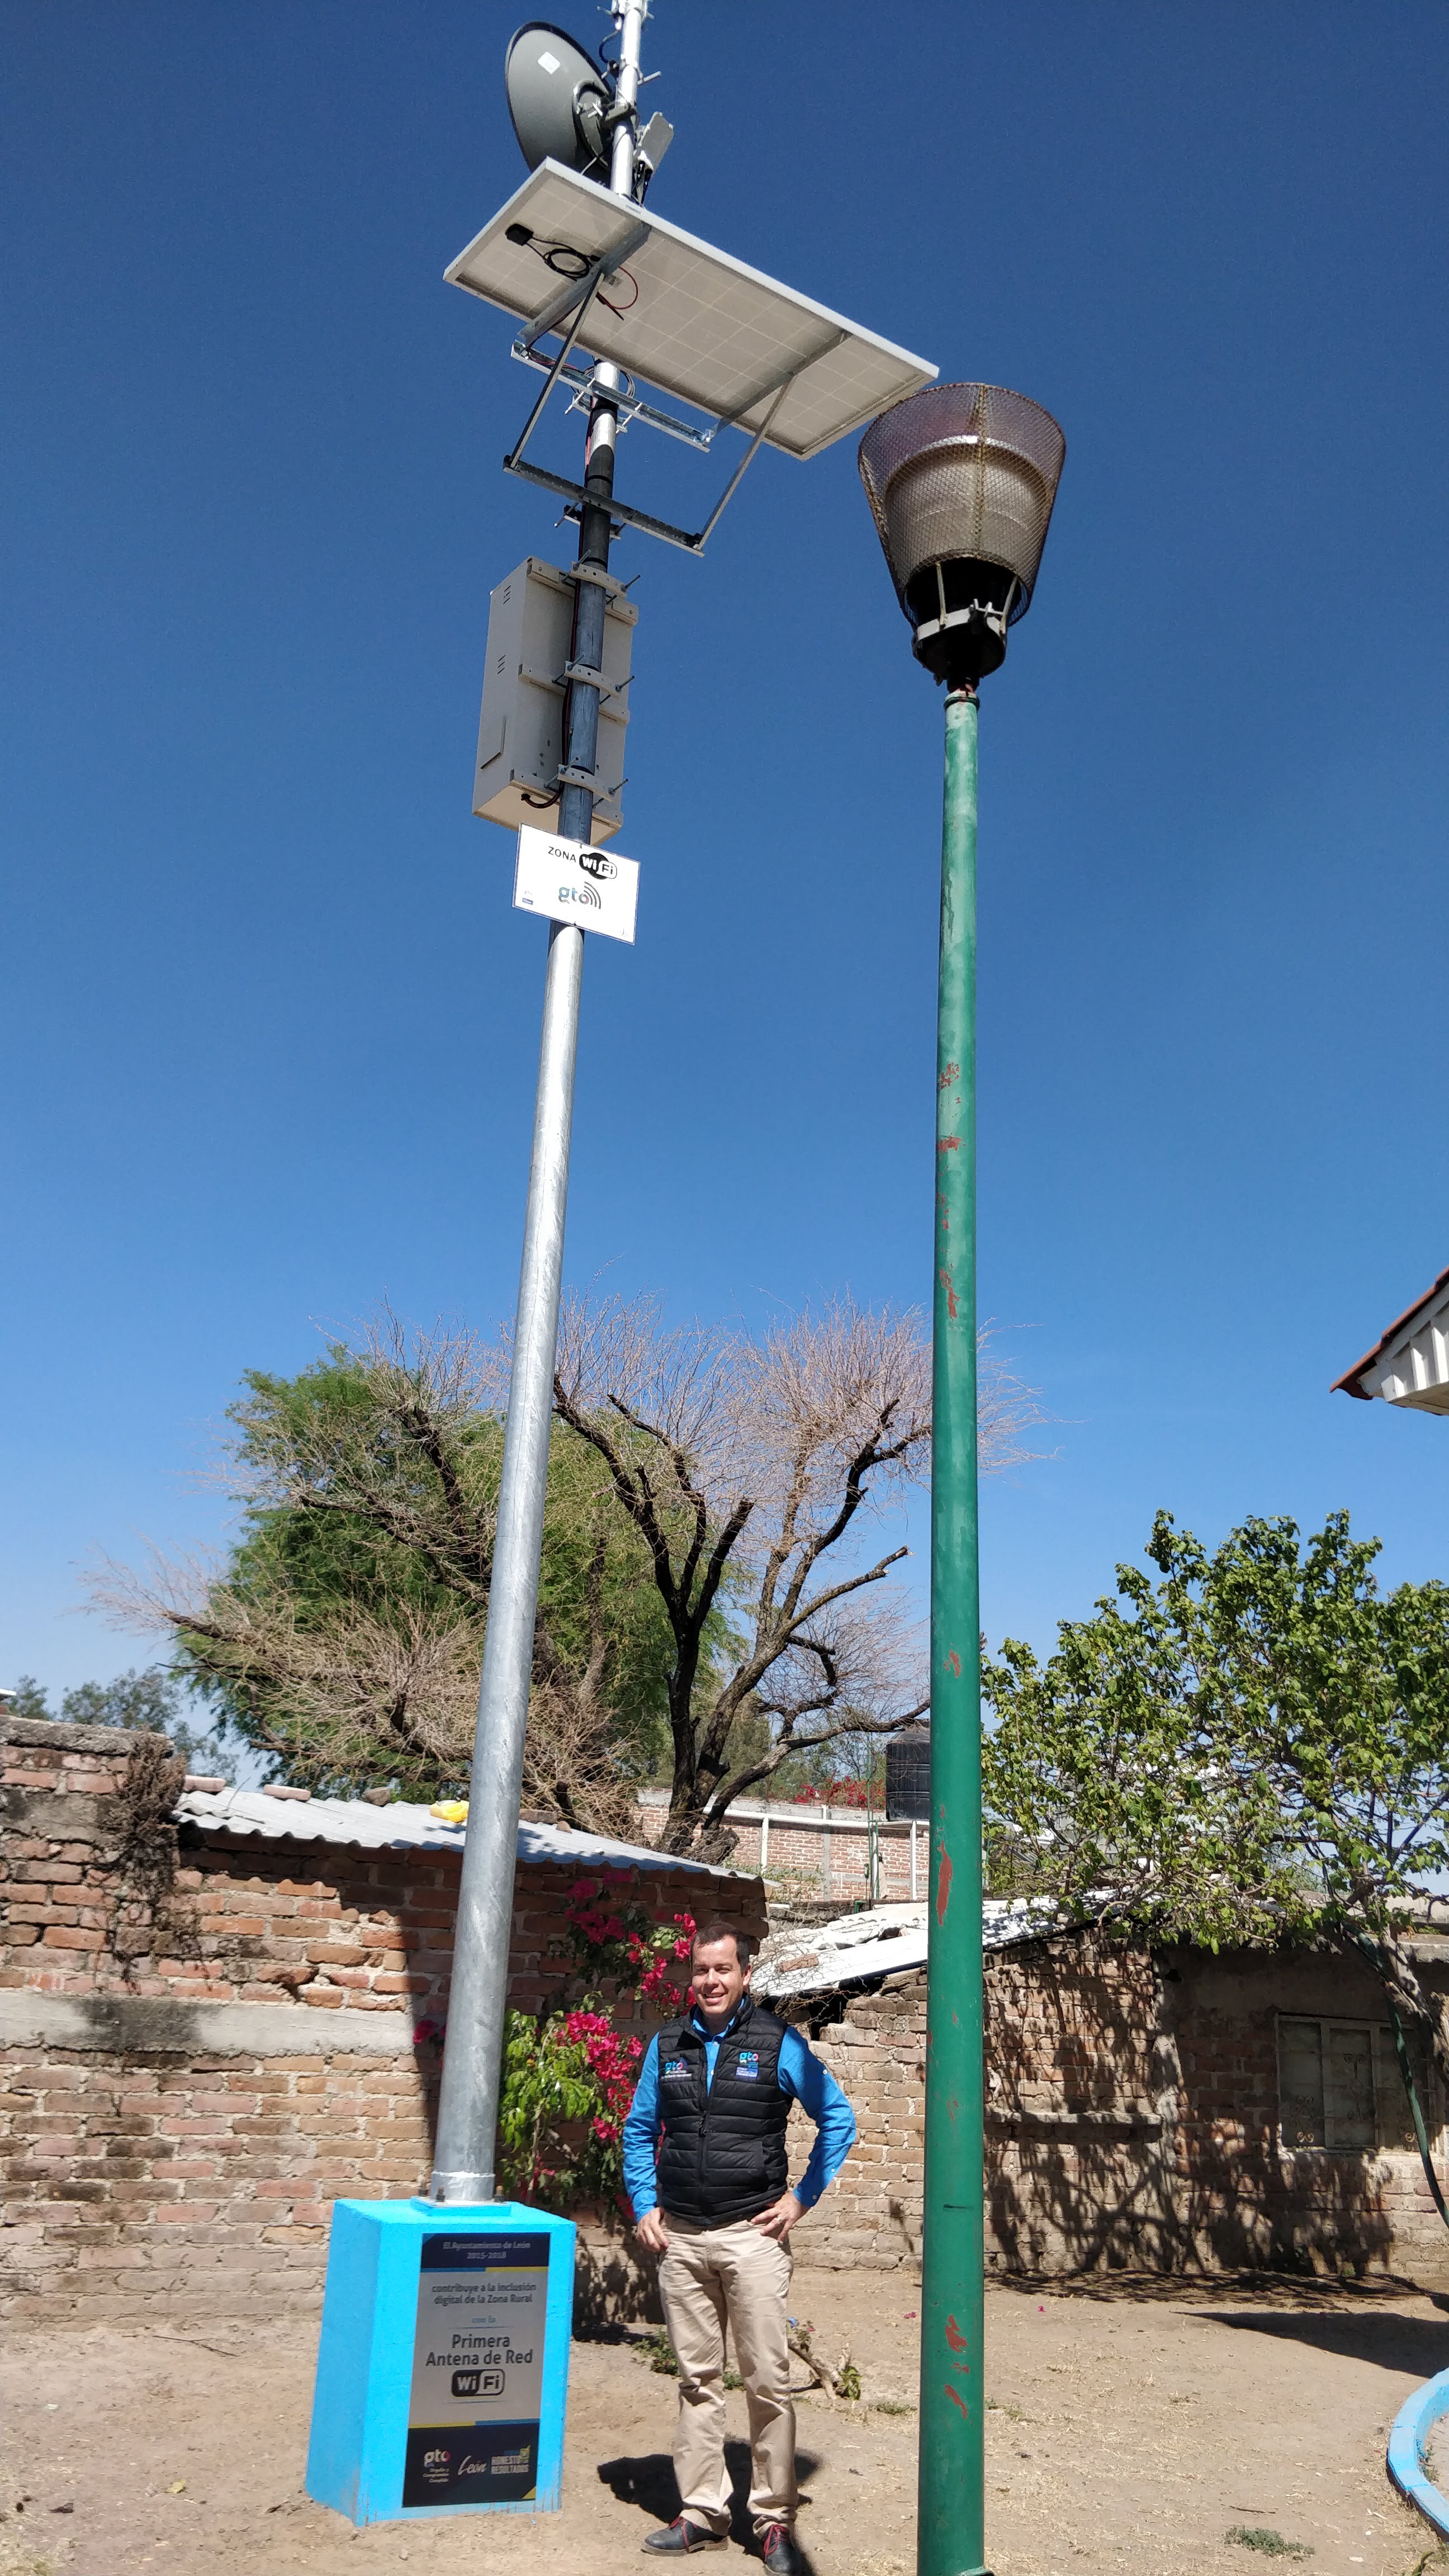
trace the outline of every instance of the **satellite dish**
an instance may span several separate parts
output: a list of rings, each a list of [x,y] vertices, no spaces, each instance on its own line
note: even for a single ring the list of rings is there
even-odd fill
[[[518,143],[530,171],[549,157],[589,178],[608,183],[608,145],[602,121],[613,102],[609,78],[573,39],[548,22],[528,22],[512,37],[505,57],[505,78],[510,115]]]

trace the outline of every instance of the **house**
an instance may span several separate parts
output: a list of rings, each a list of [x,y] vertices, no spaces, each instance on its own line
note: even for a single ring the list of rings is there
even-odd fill
[[[1417,2155],[1382,1992],[1368,1967],[1313,1950],[1207,1952],[1183,1944],[1158,1948],[1092,1928],[1059,1925],[1033,1900],[987,1901],[984,1911],[987,2267],[1005,2273],[1070,2273],[1110,2266],[1178,2273],[1276,2267],[1331,2272],[1444,2272],[1449,2248]],[[777,2010],[802,2024],[854,2102],[858,2143],[837,2184],[796,2240],[801,2259],[888,2268],[918,2263],[923,2195],[926,1908],[895,1904],[772,1940],[755,1981]],[[1449,1979],[1449,1937],[1428,1922],[1411,1947],[1420,1980],[1441,1993]],[[1437,2157],[1444,2156],[1445,2102],[1422,2063],[1416,2071]]]
[[[1384,1331],[1376,1345],[1335,1382],[1332,1389],[1366,1401],[1379,1398],[1402,1408],[1449,1415],[1449,1271],[1442,1271],[1428,1290]]]

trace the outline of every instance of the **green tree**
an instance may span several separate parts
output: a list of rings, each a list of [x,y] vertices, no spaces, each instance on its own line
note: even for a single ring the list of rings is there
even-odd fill
[[[906,1723],[923,1705],[918,1650],[885,1579],[908,1551],[897,1543],[875,1558],[862,1539],[925,1462],[929,1443],[929,1355],[917,1317],[864,1314],[846,1299],[765,1332],[664,1331],[648,1302],[569,1307],[561,1329],[525,1764],[525,1798],[573,1822],[633,1833],[636,1782],[664,1768],[671,1782],[668,1848],[724,1856],[727,1805],[794,1758]],[[245,1510],[239,1539],[219,1569],[159,1565],[146,1577],[111,1568],[97,1598],[125,1621],[170,1632],[182,1674],[241,1736],[296,1782],[333,1790],[385,1784],[432,1797],[466,1785],[496,1532],[508,1352],[451,1336],[408,1338],[389,1315],[355,1348],[339,1345],[293,1379],[253,1372],[232,1414],[226,1473]],[[983,1373],[982,1456],[989,1467],[1020,1457],[1019,1430],[1036,1417],[1028,1391],[991,1366]]]
[[[1314,1940],[1370,1961],[1397,2016],[1417,2030],[1449,2085],[1449,2026],[1444,2002],[1422,1984],[1413,1968],[1412,1934],[1449,1863],[1449,1587],[1433,1581],[1382,1592],[1372,1571],[1381,1543],[1353,1538],[1345,1511],[1304,1542],[1291,1518],[1250,1518],[1211,1554],[1160,1512],[1146,1551],[1160,1578],[1119,1565],[1115,1598],[1100,1599],[1090,1620],[1061,1622],[1056,1651],[1041,1665],[1029,1647],[1009,1640],[984,1666],[984,1693],[994,1719],[984,1751],[989,1853],[997,1881],[1043,1890],[1083,1919],[1123,1918],[1207,1943]]]
[[[451,1336],[407,1340],[390,1316],[355,1349],[338,1344],[294,1378],[251,1372],[234,1407],[225,1473],[244,1509],[240,1536],[220,1569],[159,1565],[141,1578],[113,1568],[98,1589],[101,1605],[174,1636],[178,1672],[239,1736],[295,1782],[337,1792],[384,1784],[431,1798],[466,1785],[492,1565],[503,1438],[503,1355]],[[552,1446],[531,1702],[526,1797],[573,1822],[622,1827],[632,1812],[632,1780],[647,1769],[661,1738],[669,1639],[637,1536],[614,1508],[593,1455],[560,1425]]]
[[[51,1709],[45,1688],[28,1674],[18,1678],[11,1714],[22,1717],[161,1734],[168,1738],[191,1771],[217,1773],[226,1761],[226,1748],[215,1730],[194,1730],[184,1713],[187,1697],[184,1683],[175,1671],[156,1664],[141,1671],[133,1668],[107,1682],[90,1681],[64,1691],[58,1712]]]

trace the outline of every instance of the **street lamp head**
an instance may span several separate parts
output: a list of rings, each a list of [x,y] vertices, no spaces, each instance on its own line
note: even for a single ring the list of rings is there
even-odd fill
[[[938,384],[908,397],[880,416],[863,438],[857,462],[902,610],[912,624],[914,655],[948,688],[971,685],[1000,666],[1006,653],[1007,630],[1029,607],[1065,454],[1065,439],[1054,418],[1021,394],[982,384]]]

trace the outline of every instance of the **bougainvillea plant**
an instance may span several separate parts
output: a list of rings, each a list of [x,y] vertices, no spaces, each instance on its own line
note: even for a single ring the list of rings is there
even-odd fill
[[[602,1881],[583,1878],[573,1889],[552,1953],[571,1962],[570,1985],[583,1989],[567,2006],[540,2018],[511,2011],[506,2026],[499,2142],[502,2179],[518,2198],[562,2209],[583,2201],[622,2205],[622,2131],[645,2046],[639,2036],[618,2027],[616,2014],[640,2002],[664,2020],[682,2009],[689,1993],[686,1968],[696,1922],[688,1913],[677,1914],[668,1926],[655,1925],[641,1907],[614,1903]],[[599,1986],[613,1988],[613,2002],[602,1999]]]

